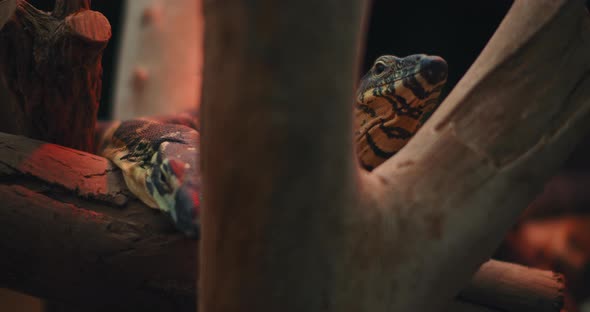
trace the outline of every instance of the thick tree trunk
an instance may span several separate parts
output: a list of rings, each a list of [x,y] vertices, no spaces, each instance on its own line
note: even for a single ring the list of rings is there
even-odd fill
[[[114,106],[114,119],[126,119],[142,116],[176,113],[197,107],[200,101],[204,24],[201,10],[202,0],[127,0],[124,20],[125,24],[118,61],[117,77]]]
[[[15,13],[0,31],[0,74],[17,100],[9,103],[16,105],[10,109],[19,126],[13,133],[23,133],[31,137],[87,151],[94,150],[94,131],[101,89],[101,78],[102,72],[101,61],[102,51],[111,36],[110,24],[102,14],[89,10],[90,0],[57,0],[55,10],[49,14],[36,9],[23,0],[18,0]]]
[[[206,8],[206,52],[202,136],[204,187],[199,293],[201,311],[435,311],[451,301],[485,259],[489,257],[511,225],[589,127],[586,121],[590,114],[590,23],[583,1],[517,0],[478,60],[440,108],[404,150],[369,174],[356,168],[352,157],[350,104],[362,8],[360,0],[334,2],[300,1],[267,3],[264,8],[240,1],[207,2]]]

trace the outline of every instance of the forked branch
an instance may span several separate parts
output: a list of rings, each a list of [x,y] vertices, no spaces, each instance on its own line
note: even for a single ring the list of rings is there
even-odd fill
[[[265,7],[264,12],[238,0],[208,3],[205,16],[207,28],[203,120],[204,209],[200,269],[200,309],[207,311],[239,311],[245,307],[260,311],[434,311],[450,301],[491,253],[546,179],[567,156],[572,147],[588,129],[590,85],[590,22],[582,0],[517,0],[480,57],[428,123],[400,153],[369,174],[356,169],[352,158],[350,102],[355,53],[361,21],[362,1],[317,2],[311,0]]]

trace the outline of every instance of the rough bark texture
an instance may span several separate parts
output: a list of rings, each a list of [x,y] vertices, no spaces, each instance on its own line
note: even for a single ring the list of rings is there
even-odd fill
[[[202,135],[204,191],[199,291],[201,311],[433,311],[450,302],[482,262],[489,257],[515,220],[589,127],[586,121],[590,116],[590,23],[583,1],[527,0],[517,1],[475,64],[426,125],[400,153],[369,174],[356,168],[352,159],[350,102],[361,8],[360,1],[318,2],[309,0],[268,4],[263,9],[242,1],[207,2],[205,10],[207,30]]]
[[[106,159],[79,151],[10,134],[0,134],[0,200],[5,203],[0,212],[0,250],[4,251],[0,264],[4,269],[0,275],[0,285],[23,291],[51,300],[51,311],[136,311],[194,311],[197,273],[195,267],[197,242],[186,239],[178,235],[162,215],[133,199],[124,207],[119,207],[125,191],[120,173],[113,169]],[[563,282],[549,272],[528,269],[491,260],[476,274],[475,279],[447,311],[490,311],[482,305],[500,308],[519,306],[518,312],[540,307],[540,311],[559,311],[550,309],[559,305]],[[518,284],[523,280],[540,282],[528,285]]]
[[[87,151],[93,151],[93,137],[101,89],[101,78],[102,72],[101,61],[102,51],[111,36],[110,23],[101,13],[88,10],[90,1],[56,1],[56,9],[50,14],[36,9],[23,0],[18,0],[15,13],[0,31],[0,78],[5,80],[9,88],[16,97],[15,106],[10,109],[19,126],[13,133],[23,133],[28,136],[50,142]]]
[[[126,2],[123,36],[119,53],[113,117],[117,119],[126,119],[142,116],[176,113],[197,107],[200,101],[204,27],[202,13],[202,0],[134,0]]]

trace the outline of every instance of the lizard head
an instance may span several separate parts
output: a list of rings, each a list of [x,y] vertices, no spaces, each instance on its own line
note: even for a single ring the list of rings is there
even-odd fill
[[[440,93],[446,81],[448,69],[446,62],[441,57],[418,54],[401,58],[390,55],[385,55],[378,58],[368,72],[362,79],[358,88],[355,109],[355,120],[356,124],[355,141],[357,148],[357,155],[362,166],[370,171],[393,155],[403,147],[438,106]]]
[[[199,133],[191,129],[181,134],[176,138],[170,138],[159,144],[150,161],[148,175],[145,181],[147,190],[159,208],[169,213],[176,227],[188,236],[194,237],[198,235],[199,226],[200,188],[199,152],[197,147],[199,143]]]
[[[166,124],[148,119],[134,119],[126,121],[113,123],[109,126],[101,137],[101,154],[115,163],[122,171],[125,181],[131,192],[147,205],[161,210],[170,215],[176,227],[189,236],[198,236],[199,221],[200,197],[199,143],[200,137],[197,131],[186,126],[174,124]]]

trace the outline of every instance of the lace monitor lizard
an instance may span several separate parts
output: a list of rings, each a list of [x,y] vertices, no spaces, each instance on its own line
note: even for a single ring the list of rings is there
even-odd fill
[[[199,140],[199,125],[198,112],[193,111],[177,115],[135,119],[121,122],[117,121],[101,124],[97,132],[100,154],[108,158],[122,170],[125,181],[131,191],[148,206],[161,210],[168,214],[178,229],[189,236],[198,236],[200,199]],[[389,55],[379,57],[366,75],[362,78],[357,94],[354,114],[357,127],[354,136],[358,159],[362,167],[371,170],[399,151],[417,131],[438,105],[438,98],[447,76],[447,63],[439,57],[420,54],[401,58]]]

